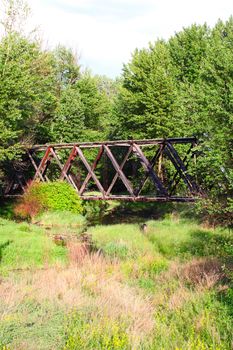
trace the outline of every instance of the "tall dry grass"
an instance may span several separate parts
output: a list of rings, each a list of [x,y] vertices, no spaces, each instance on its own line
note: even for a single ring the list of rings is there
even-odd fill
[[[70,266],[63,268],[58,266],[35,271],[28,271],[22,272],[20,278],[4,280],[0,285],[0,291],[1,299],[4,304],[4,312],[1,316],[2,320],[28,298],[35,300],[41,303],[45,301],[57,304],[67,309],[67,312],[72,309],[81,310],[87,308],[91,310],[101,318],[107,317],[111,320],[125,319],[128,326],[127,332],[132,341],[134,348],[144,337],[148,337],[152,330],[154,323],[153,316],[154,310],[150,298],[146,297],[135,288],[129,286],[121,282],[119,267],[116,262],[110,262],[98,253],[88,254],[85,249],[80,252],[80,246],[78,247],[79,256],[75,255],[73,251],[74,245],[70,253],[71,261]]]
[[[154,305],[160,305],[162,304],[166,307],[171,310],[182,308],[186,302],[193,301],[210,290],[217,286],[219,290],[225,290],[228,288],[227,281],[227,277],[224,271],[221,263],[218,259],[208,258],[193,258],[192,260],[184,263],[178,261],[174,261],[170,264],[170,268],[156,277],[155,283],[162,288],[157,291],[153,301]]]

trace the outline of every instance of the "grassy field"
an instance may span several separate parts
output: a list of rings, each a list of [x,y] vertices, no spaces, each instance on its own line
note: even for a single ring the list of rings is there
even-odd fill
[[[40,218],[36,224],[18,223],[0,218],[0,349],[34,350],[55,349],[71,350],[75,349],[94,350],[100,349],[187,350],[231,350],[233,345],[233,235],[229,230],[205,228],[193,221],[181,219],[178,214],[159,220],[147,220],[147,229],[142,231],[139,224],[131,223],[110,224],[85,227],[85,221],[82,217],[64,214],[47,214]],[[87,231],[86,234],[92,242],[90,251],[86,243],[81,243],[79,238],[82,231]],[[65,237],[66,245],[59,245],[53,237],[60,236]]]

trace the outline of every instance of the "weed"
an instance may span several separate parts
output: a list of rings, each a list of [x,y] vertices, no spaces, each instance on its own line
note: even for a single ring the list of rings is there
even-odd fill
[[[111,349],[120,350],[125,350],[130,349],[130,343],[129,338],[126,332],[126,326],[121,320],[113,322],[112,320],[107,317],[102,316],[94,318],[86,312],[84,313],[73,311],[69,318],[66,331],[67,337],[65,346],[63,350],[113,350]]]

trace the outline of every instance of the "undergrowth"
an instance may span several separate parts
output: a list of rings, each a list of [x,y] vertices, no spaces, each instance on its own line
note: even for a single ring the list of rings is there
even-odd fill
[[[47,213],[42,215],[39,221],[41,227],[31,224],[0,220],[0,272],[2,276],[0,287],[1,302],[0,331],[0,349],[53,349],[70,350],[87,349],[188,350],[231,350],[233,342],[233,245],[232,231],[203,227],[193,221],[173,215],[162,220],[151,220],[146,222],[147,230],[143,232],[138,224],[99,225],[87,228],[87,234],[91,236],[96,251],[89,254],[76,242],[72,247],[83,253],[76,261],[69,264],[68,247],[56,245],[48,233],[73,232],[78,238],[80,231],[79,225],[85,225],[85,220],[77,215]],[[44,226],[52,224],[54,228],[47,230]],[[24,269],[19,274],[17,268]]]
[[[102,315],[99,317],[88,314],[88,311],[82,312],[73,311],[68,317],[68,321],[66,327],[66,342],[63,350],[113,350],[111,349],[120,350],[130,350],[130,341],[127,333],[126,332],[126,326],[122,320],[114,321]]]

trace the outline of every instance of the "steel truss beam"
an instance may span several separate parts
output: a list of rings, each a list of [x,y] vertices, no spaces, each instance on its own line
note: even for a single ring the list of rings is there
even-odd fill
[[[60,179],[68,181],[83,199],[91,200],[110,199],[136,201],[173,201],[182,202],[195,201],[198,191],[198,186],[188,172],[187,165],[188,161],[186,160],[192,156],[192,149],[196,144],[196,138],[171,138],[167,139],[141,140],[115,141],[95,142],[60,144],[36,145],[27,150],[28,158],[35,171],[33,181],[49,181],[48,169],[51,163],[55,163],[60,171]],[[140,163],[141,167],[144,171],[144,176],[137,189],[132,183],[132,179],[128,178],[124,169],[127,162],[134,162],[132,157]],[[96,168],[102,158],[107,158],[115,172],[112,181],[107,187],[102,184],[103,180],[100,173],[96,174]],[[175,174],[168,184],[165,184],[158,171],[158,160],[163,156],[172,163],[175,169]],[[81,163],[87,172],[85,179],[78,185],[76,177],[72,171],[73,167],[79,168]],[[94,149],[98,148],[98,152],[92,164],[87,160],[83,152],[84,149]],[[178,152],[174,146],[177,144],[190,144],[190,147],[182,161]],[[121,180],[125,188],[125,194],[113,194],[112,191],[118,179]],[[186,196],[173,195],[176,189],[178,184],[182,179],[186,189]],[[151,195],[141,195],[143,189],[150,178],[155,194]],[[88,195],[86,192],[91,180],[98,189],[99,193],[95,195]],[[155,153],[150,161],[147,156],[144,148],[149,146],[157,146]],[[121,161],[119,162],[113,152],[114,148],[115,151],[124,150],[125,155]],[[59,156],[59,150],[68,150],[69,154],[64,163]],[[38,163],[38,153],[43,155]]]

